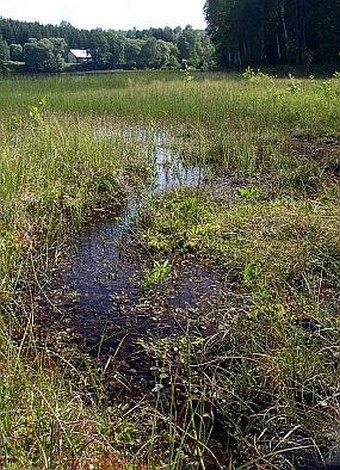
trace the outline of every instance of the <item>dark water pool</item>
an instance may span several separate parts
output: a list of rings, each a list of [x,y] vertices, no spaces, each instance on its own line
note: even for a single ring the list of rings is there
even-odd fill
[[[178,187],[196,187],[205,183],[206,173],[200,166],[187,166],[176,153],[166,147],[163,136],[158,136],[153,142],[153,150],[149,157],[153,159],[154,177],[145,184],[143,189],[133,194],[120,214],[107,215],[92,222],[83,229],[79,237],[71,248],[69,257],[53,282],[49,295],[48,310],[67,321],[68,326],[84,344],[94,346],[99,344],[113,350],[120,344],[123,338],[127,348],[138,338],[151,335],[168,336],[177,332],[182,333],[187,327],[189,318],[195,317],[195,310],[199,307],[201,316],[204,309],[209,310],[218,297],[219,287],[218,275],[197,264],[172,259],[172,268],[166,279],[158,285],[150,287],[144,285],[144,270],[149,260],[133,246],[130,226],[131,222],[146,199],[140,194],[150,195]],[[191,320],[192,327],[196,324]]]

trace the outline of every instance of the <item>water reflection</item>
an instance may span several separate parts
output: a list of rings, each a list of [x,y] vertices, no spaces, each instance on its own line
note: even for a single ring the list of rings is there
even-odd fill
[[[110,216],[96,221],[83,230],[73,249],[71,260],[61,274],[61,281],[54,289],[63,293],[59,296],[58,309],[70,317],[72,326],[88,338],[93,337],[95,341],[105,329],[116,341],[128,333],[137,336],[148,331],[158,329],[164,331],[173,328],[174,320],[178,326],[185,328],[185,319],[182,314],[179,320],[173,312],[194,306],[197,299],[216,290],[216,276],[209,275],[199,266],[176,267],[176,276],[170,277],[153,292],[147,290],[143,284],[143,259],[135,252],[131,243],[130,223],[146,200],[140,194],[153,194],[180,187],[196,187],[204,183],[205,175],[202,167],[185,164],[177,153],[166,146],[165,134],[152,135],[152,146],[149,141],[144,150],[148,152],[148,158],[153,160],[154,176],[145,183],[144,189],[132,195],[119,217]],[[137,139],[144,139],[142,132],[137,130]],[[169,311],[173,317],[169,323]],[[128,135],[124,138],[132,138]]]

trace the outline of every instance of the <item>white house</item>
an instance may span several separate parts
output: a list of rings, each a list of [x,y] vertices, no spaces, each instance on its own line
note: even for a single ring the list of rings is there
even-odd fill
[[[85,49],[70,49],[69,53],[68,54],[68,62],[71,63],[82,63],[87,61],[91,59],[91,55],[89,51]]]

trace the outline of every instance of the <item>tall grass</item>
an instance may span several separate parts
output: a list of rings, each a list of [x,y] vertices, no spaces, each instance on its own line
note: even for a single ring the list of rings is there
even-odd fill
[[[269,129],[284,132],[301,132],[315,135],[319,133],[338,133],[339,111],[338,79],[334,78],[327,81],[303,80],[297,89],[292,88],[290,79],[274,79],[258,83],[243,81],[234,75],[230,77],[219,74],[200,74],[196,80],[187,84],[179,72],[167,74],[156,72],[126,72],[110,74],[50,77],[33,79],[22,77],[12,80],[2,80],[1,85],[2,91],[0,99],[0,105],[7,113],[19,111],[46,96],[50,108],[59,112],[85,113],[110,116],[129,119],[163,121],[169,123],[204,124],[215,129],[243,129],[249,131]]]
[[[1,205],[0,228],[2,249],[0,253],[1,259],[1,281],[3,290],[7,289],[7,282],[12,271],[20,272],[19,265],[20,253],[28,254],[38,243],[46,248],[55,246],[55,241],[65,235],[65,220],[72,221],[73,226],[80,222],[88,209],[104,203],[119,207],[128,191],[129,186],[146,170],[146,160],[141,157],[137,165],[136,159],[137,145],[133,142],[126,144],[114,132],[103,136],[101,122],[63,114],[56,115],[34,106],[36,110],[34,115],[28,108],[9,122],[2,122],[0,130],[2,142],[0,165],[1,183],[0,191]]]
[[[0,313],[0,465],[4,468],[141,468],[143,460],[148,468],[217,468],[217,464],[235,468],[290,468],[299,462],[301,452],[326,454],[333,441],[329,433],[336,418],[338,379],[338,323],[331,300],[339,287],[339,211],[338,207],[339,121],[339,78],[327,80],[260,77],[246,81],[235,75],[199,74],[188,84],[181,72],[126,72],[67,76],[3,78],[0,83]],[[150,171],[146,148],[153,148],[153,133],[164,128],[172,132],[171,147],[188,161],[210,166],[219,176],[213,187],[174,191],[151,198],[135,222],[134,231],[140,251],[153,260],[154,271],[149,271],[150,285],[176,272],[170,268],[173,258],[201,261],[220,274],[222,285],[219,304],[193,315],[183,333],[165,338],[150,337],[142,346],[157,381],[150,397],[115,400],[108,407],[106,383],[122,385],[110,361],[102,365],[79,353],[76,347],[53,352],[38,338],[34,318],[34,291],[41,287],[41,275],[57,265],[63,254],[65,239],[97,206],[119,208],[131,189]],[[156,268],[167,268],[158,276]]]

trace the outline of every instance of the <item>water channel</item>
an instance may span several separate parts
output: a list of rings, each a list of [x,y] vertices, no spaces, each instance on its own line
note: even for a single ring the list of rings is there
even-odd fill
[[[70,256],[52,286],[49,295],[47,314],[60,318],[71,332],[89,349],[99,348],[116,352],[119,345],[121,356],[129,354],[137,349],[133,345],[140,339],[151,335],[161,337],[177,334],[183,334],[188,324],[188,318],[202,313],[202,308],[208,310],[213,302],[218,298],[219,286],[218,275],[191,261],[174,260],[170,275],[162,284],[151,289],[145,287],[143,280],[146,261],[133,244],[131,233],[131,223],[148,199],[143,194],[149,196],[175,188],[186,187],[194,188],[205,183],[206,174],[202,167],[185,164],[177,153],[167,147],[164,135],[157,135],[154,139],[151,157],[153,161],[154,177],[130,197],[120,214],[109,214],[95,220],[83,229],[70,251]]]

